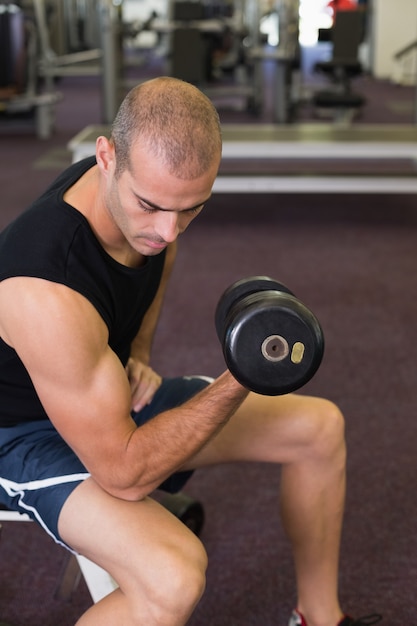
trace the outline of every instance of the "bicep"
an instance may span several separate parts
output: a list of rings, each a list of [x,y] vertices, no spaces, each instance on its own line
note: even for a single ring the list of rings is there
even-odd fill
[[[13,304],[3,316],[7,338],[20,357],[28,372],[44,409],[58,431],[73,449],[90,472],[96,475],[99,482],[105,481],[104,462],[108,469],[119,458],[136,426],[130,416],[130,388],[125,371],[120,361],[108,345],[108,335],[106,326],[91,304],[83,297],[62,285],[48,284],[37,279],[25,279],[24,284],[15,282],[14,289],[15,300],[19,302],[19,316],[12,315]]]
[[[32,376],[35,388],[48,416],[60,434],[74,451],[89,471],[101,482],[105,481],[105,475],[113,464],[118,464],[132,434],[136,427],[130,416],[130,388],[125,371],[116,355],[108,347],[90,363],[81,365],[77,359],[62,357],[63,365],[57,370],[42,368],[44,372],[33,371]],[[79,369],[76,373],[70,373],[70,369]]]

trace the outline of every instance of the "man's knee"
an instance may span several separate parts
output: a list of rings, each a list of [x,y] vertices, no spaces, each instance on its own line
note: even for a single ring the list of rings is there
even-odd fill
[[[319,456],[323,458],[332,458],[337,457],[343,464],[345,459],[345,424],[344,417],[339,407],[329,400],[321,399],[316,405],[314,411],[314,416],[311,420],[314,422],[312,442],[312,447]]]
[[[345,422],[344,417],[339,407],[330,401],[325,401],[325,410],[324,414],[325,430],[324,440],[325,450],[329,455],[338,455],[343,464],[345,460]]]
[[[190,615],[204,592],[206,583],[207,556],[204,547],[196,537],[185,546],[171,546],[166,552],[154,579],[156,583],[150,591],[148,599],[152,607],[151,611],[155,618],[155,623],[161,624],[184,623]],[[173,616],[177,617],[173,621]]]

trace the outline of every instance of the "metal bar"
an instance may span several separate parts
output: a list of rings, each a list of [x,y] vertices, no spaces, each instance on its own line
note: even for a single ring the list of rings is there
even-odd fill
[[[117,95],[118,89],[117,66],[116,33],[116,29],[117,13],[116,8],[111,0],[99,0],[98,5],[99,19],[101,34],[102,62],[102,118],[104,123],[112,123],[116,113],[119,104]]]

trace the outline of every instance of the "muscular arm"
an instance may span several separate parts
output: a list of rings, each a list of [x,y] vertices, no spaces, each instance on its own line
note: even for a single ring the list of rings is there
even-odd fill
[[[108,492],[123,499],[139,499],[153,490],[170,474],[184,465],[227,421],[248,393],[226,372],[209,387],[180,407],[160,414],[138,430],[130,415],[131,393],[127,375],[119,360],[109,347],[106,326],[90,303],[80,295],[64,286],[33,278],[13,278],[0,283],[0,330],[2,338],[17,351],[30,374],[43,406],[57,429],[83,462],[96,481]]]

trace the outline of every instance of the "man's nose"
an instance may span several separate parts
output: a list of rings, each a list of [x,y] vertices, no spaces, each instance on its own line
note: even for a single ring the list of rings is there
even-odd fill
[[[158,235],[166,242],[169,243],[175,241],[179,234],[179,214],[175,211],[161,211],[159,214],[159,218],[157,226]]]

